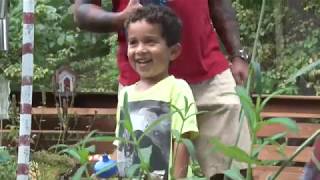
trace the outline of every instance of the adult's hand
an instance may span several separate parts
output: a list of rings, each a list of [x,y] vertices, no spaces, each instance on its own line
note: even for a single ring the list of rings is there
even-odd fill
[[[123,14],[124,19],[128,18],[130,14],[136,11],[137,9],[142,7],[142,5],[141,5],[139,0],[129,0],[129,1],[126,8],[122,11],[122,16]]]
[[[139,2],[139,0],[129,0],[127,7],[123,11],[119,12],[112,12],[104,10],[103,8],[96,4],[94,4],[92,0],[76,0],[75,3],[74,20],[77,25],[80,29],[88,30],[88,31],[104,33],[109,32],[115,32],[122,28],[123,28],[123,24],[130,14],[142,6]]]
[[[234,57],[232,60],[232,64],[230,68],[233,76],[235,80],[237,85],[244,85],[247,80],[248,76],[248,71],[249,67],[248,63],[244,61],[239,57]]]

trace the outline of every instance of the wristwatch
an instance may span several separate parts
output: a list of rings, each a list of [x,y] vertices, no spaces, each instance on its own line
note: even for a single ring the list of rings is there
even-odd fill
[[[243,48],[240,49],[234,53],[234,54],[229,57],[229,59],[232,63],[232,61],[235,57],[239,57],[244,61],[249,64],[250,62],[249,56],[245,49]]]

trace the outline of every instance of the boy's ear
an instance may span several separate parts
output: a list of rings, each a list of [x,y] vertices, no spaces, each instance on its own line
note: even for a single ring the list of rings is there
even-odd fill
[[[178,43],[176,44],[171,46],[170,49],[170,61],[174,61],[180,54],[182,49],[182,47],[180,43]]]

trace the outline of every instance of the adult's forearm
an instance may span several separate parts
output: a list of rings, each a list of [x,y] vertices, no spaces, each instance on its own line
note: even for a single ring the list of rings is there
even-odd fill
[[[82,0],[77,0],[75,4],[74,17],[75,22],[80,29],[82,29],[95,32],[113,32],[119,30],[123,25],[124,20],[123,16],[121,12],[113,13],[115,12],[108,12],[103,9],[100,7],[94,4],[86,3]]]
[[[230,0],[209,0],[209,2],[210,12],[213,24],[215,28],[229,55],[232,55],[238,53],[237,51],[241,48],[240,40],[239,27],[238,23],[236,19],[236,15]]]

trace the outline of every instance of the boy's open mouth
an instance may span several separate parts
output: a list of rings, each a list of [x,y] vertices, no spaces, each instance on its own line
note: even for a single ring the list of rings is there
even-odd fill
[[[152,60],[150,59],[146,59],[148,60],[136,60],[136,63],[141,64],[146,64],[152,62]]]

